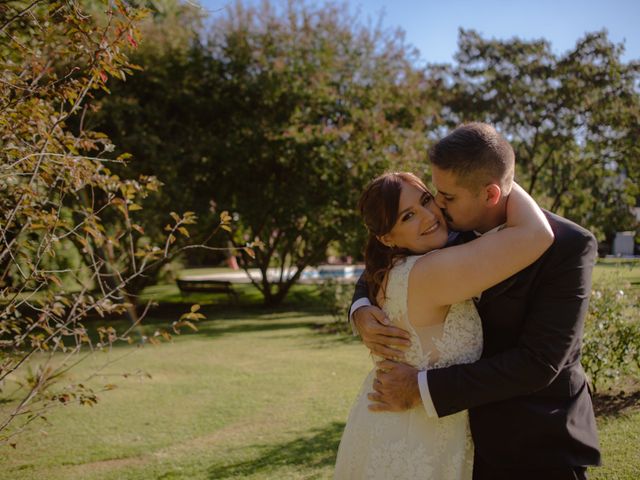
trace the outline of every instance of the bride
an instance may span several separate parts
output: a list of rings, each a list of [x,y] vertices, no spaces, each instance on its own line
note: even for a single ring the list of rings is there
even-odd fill
[[[476,361],[482,353],[482,328],[472,297],[518,272],[539,258],[553,241],[553,233],[541,210],[527,193],[515,183],[508,197],[507,220],[502,229],[465,244],[442,249],[447,242],[448,232],[442,213],[422,181],[412,173],[386,173],[370,182],[360,198],[360,210],[369,232],[369,240],[365,251],[366,277],[370,300],[383,309],[394,325],[408,331],[411,337],[411,346],[403,360],[420,370]],[[459,480],[472,478],[473,448],[466,411],[440,418],[428,417],[421,404],[403,412],[374,412],[368,407],[369,400],[375,400],[374,385],[376,369],[368,374],[350,412],[338,451],[335,472],[335,479],[410,479]]]

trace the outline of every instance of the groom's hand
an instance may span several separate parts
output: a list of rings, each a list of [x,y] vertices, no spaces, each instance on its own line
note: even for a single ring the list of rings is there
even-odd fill
[[[367,395],[373,403],[368,406],[369,410],[378,412],[389,411],[404,411],[421,404],[421,398],[417,378],[418,374],[418,370],[409,365],[388,360],[377,362],[377,371],[373,386],[375,391]]]
[[[357,309],[353,314],[353,322],[365,345],[373,354],[384,358],[397,359],[403,359],[405,350],[409,348],[411,344],[409,334],[404,330],[390,325],[390,323],[385,314],[380,308],[373,306],[364,306]]]

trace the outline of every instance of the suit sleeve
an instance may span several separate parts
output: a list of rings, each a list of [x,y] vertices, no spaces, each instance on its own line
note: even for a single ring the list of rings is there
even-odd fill
[[[570,240],[550,247],[556,251],[549,251],[548,264],[543,267],[527,308],[519,341],[516,346],[488,358],[483,358],[472,364],[458,365],[428,371],[427,377],[429,388],[438,416],[446,416],[462,410],[539,391],[551,385],[567,364],[579,361],[579,354],[584,324],[591,288],[591,277],[597,251],[596,240],[589,232],[574,234]]]
[[[351,306],[356,301],[362,298],[368,298],[368,288],[364,276],[364,272],[357,281],[352,299]]]

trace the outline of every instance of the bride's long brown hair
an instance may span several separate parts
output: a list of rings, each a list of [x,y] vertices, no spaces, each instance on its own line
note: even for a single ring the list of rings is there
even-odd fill
[[[364,254],[365,260],[365,278],[368,287],[369,299],[373,304],[378,305],[377,296],[381,288],[384,297],[384,280],[387,273],[399,258],[403,258],[413,253],[406,249],[386,246],[378,238],[390,232],[397,220],[398,214],[400,194],[404,183],[411,185],[423,191],[429,192],[424,183],[414,174],[407,172],[389,172],[381,175],[370,182],[362,193],[359,202],[359,209],[369,234]]]

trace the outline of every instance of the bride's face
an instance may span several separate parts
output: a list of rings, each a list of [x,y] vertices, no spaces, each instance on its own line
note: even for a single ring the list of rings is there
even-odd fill
[[[435,203],[432,195],[411,184],[404,182],[402,188],[399,200],[398,215],[396,222],[389,233],[379,238],[387,246],[394,246],[408,249],[417,254],[425,253],[434,249],[441,248],[447,243],[448,231],[442,212]]]

